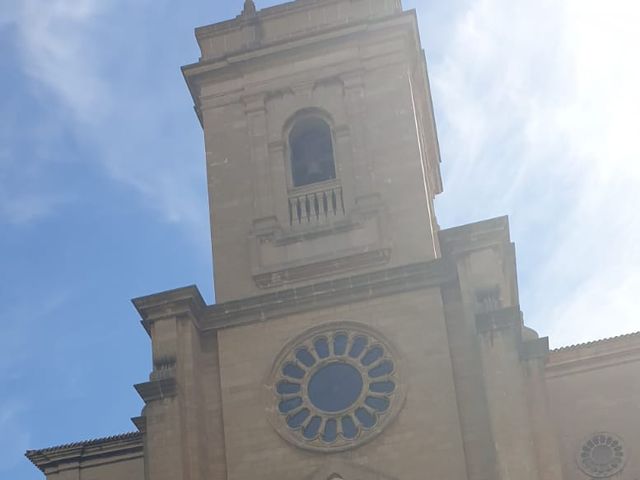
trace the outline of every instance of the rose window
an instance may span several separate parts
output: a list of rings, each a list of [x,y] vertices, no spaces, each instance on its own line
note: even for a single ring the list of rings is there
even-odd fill
[[[623,470],[626,459],[623,444],[620,438],[608,433],[598,433],[591,436],[588,440],[584,442],[578,455],[578,464],[583,472],[593,478],[605,478],[610,477]]]
[[[392,354],[390,346],[377,335],[362,326],[340,324],[341,328],[334,325],[315,330],[295,341],[284,350],[274,368],[271,381],[274,398],[276,428],[285,437],[306,448],[319,449],[345,449],[365,441],[378,433],[397,410],[399,405],[400,387],[397,360]]]

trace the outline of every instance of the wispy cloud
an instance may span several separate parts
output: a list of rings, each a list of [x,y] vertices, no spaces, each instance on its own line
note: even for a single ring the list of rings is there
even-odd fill
[[[23,65],[27,73],[33,78],[46,85],[84,122],[91,122],[103,115],[110,105],[110,92],[108,86],[99,74],[96,46],[91,40],[92,31],[96,28],[95,20],[103,13],[107,12],[113,2],[108,0],[22,0],[20,8],[15,16],[21,41]]]
[[[201,146],[197,141],[184,148],[189,139],[172,138],[173,124],[178,99],[169,96],[166,81],[152,82],[153,76],[149,74],[158,58],[154,52],[158,48],[140,27],[130,32],[139,38],[122,38],[122,24],[114,24],[119,6],[134,7],[119,0],[23,0],[10,16],[19,36],[18,46],[23,70],[43,91],[40,96],[50,107],[58,110],[55,121],[62,121],[94,153],[83,160],[97,164],[115,181],[126,185],[138,194],[142,204],[159,213],[162,220],[180,223],[207,250],[208,218],[202,192],[193,186],[204,182]],[[21,204],[29,211],[20,211],[10,205],[4,211],[5,218],[19,217],[26,220],[37,218],[46,212],[45,205],[51,197],[44,197],[26,189],[21,192],[31,201]],[[51,202],[49,210],[53,210],[58,204]],[[187,98],[180,98],[179,102],[188,102]]]
[[[640,235],[640,219],[636,206],[640,200],[640,148],[634,136],[636,109],[639,104],[640,67],[628,57],[629,46],[640,43],[640,33],[636,27],[640,18],[640,6],[629,0],[615,0],[605,5],[591,0],[512,2],[501,0],[482,0],[472,3],[452,28],[450,45],[439,63],[433,66],[435,96],[439,111],[445,167],[445,192],[440,200],[443,216],[455,223],[510,212],[516,243],[530,258],[518,258],[525,274],[523,301],[529,322],[551,336],[555,345],[617,334],[638,328],[632,294],[640,285],[640,251],[636,243]]]

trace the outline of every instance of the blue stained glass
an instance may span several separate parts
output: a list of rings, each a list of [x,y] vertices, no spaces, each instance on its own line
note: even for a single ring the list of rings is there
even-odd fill
[[[382,412],[388,409],[389,405],[389,400],[385,398],[367,396],[365,400],[365,404],[369,406],[378,412]]]
[[[305,408],[298,412],[292,415],[287,418],[287,424],[292,428],[299,428],[304,422],[309,415],[310,414],[309,410]]]
[[[322,421],[319,416],[314,416],[309,423],[303,430],[303,436],[308,439],[312,439],[316,437],[318,433]]]
[[[279,403],[279,410],[283,413],[287,413],[297,408],[302,405],[303,401],[301,397],[295,397],[290,399],[284,400]]]
[[[305,348],[301,348],[303,349],[299,349],[296,353],[296,358],[307,367],[310,367],[315,364],[315,359],[311,353]]]
[[[334,362],[326,365],[315,372],[309,381],[307,389],[310,401],[314,406],[323,411],[332,413],[341,411],[353,405],[358,399],[362,391],[363,385],[363,380],[359,371],[354,367],[347,363],[339,362]]]
[[[330,353],[329,348],[328,342],[326,338],[322,337],[314,341],[314,345],[316,352],[320,358],[324,358],[328,357]]]
[[[378,377],[392,373],[393,369],[393,364],[390,360],[386,360],[381,363],[377,366],[368,371],[370,377],[374,377],[374,378]]]
[[[353,343],[349,352],[349,356],[353,358],[358,358],[361,354],[366,346],[368,342],[366,338],[361,336],[359,336],[354,339]]]
[[[275,385],[275,391],[278,396],[276,410],[281,413],[289,428],[296,431],[299,439],[315,445],[321,442],[327,447],[340,442],[352,443],[362,436],[370,435],[381,419],[390,414],[393,397],[399,387],[394,375],[396,364],[388,355],[387,349],[380,339],[361,332],[348,332],[342,329],[319,332],[303,341],[290,351],[289,357],[280,368],[281,377]]]
[[[337,437],[337,423],[335,419],[328,419],[326,422],[323,435],[323,441],[329,443],[335,441]]]
[[[345,334],[337,334],[334,338],[334,355],[345,355],[348,342],[348,336]]]
[[[376,393],[392,393],[395,389],[395,383],[391,381],[383,381],[381,382],[374,382],[369,385],[369,391]]]
[[[350,416],[346,416],[341,418],[342,433],[344,437],[348,439],[352,439],[356,437],[358,433],[358,429],[357,428],[352,417]]]
[[[365,428],[369,428],[376,424],[376,420],[375,416],[363,408],[359,408],[355,411],[355,415],[358,420]]]
[[[293,378],[297,379],[301,379],[304,377],[305,371],[297,365],[291,363],[288,363],[283,367],[282,371],[284,375]]]
[[[369,365],[383,356],[383,350],[380,346],[376,346],[369,349],[366,353],[361,360],[361,363],[365,366]]]
[[[282,381],[277,384],[277,392],[280,394],[291,394],[300,392],[301,388],[301,384],[293,383],[286,381]]]

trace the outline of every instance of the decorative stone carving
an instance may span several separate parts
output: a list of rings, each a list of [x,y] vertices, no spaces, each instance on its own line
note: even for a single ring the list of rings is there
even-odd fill
[[[626,454],[622,440],[615,435],[610,433],[601,432],[592,435],[584,442],[577,456],[577,462],[580,469],[586,474],[592,478],[608,478],[622,471],[626,462]]]
[[[403,386],[400,374],[399,356],[388,342],[378,333],[363,325],[348,322],[327,324],[306,332],[287,345],[277,359],[267,382],[269,387],[268,406],[272,423],[278,432],[286,439],[300,447],[315,450],[342,450],[354,447],[369,440],[382,431],[400,409],[403,398]]]

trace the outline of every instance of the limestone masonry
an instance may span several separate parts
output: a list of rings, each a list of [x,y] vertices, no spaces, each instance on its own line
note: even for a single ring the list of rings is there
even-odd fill
[[[432,201],[442,190],[439,151],[427,71],[414,11],[404,11],[399,0],[299,0],[258,11],[249,0],[235,19],[195,29],[202,57],[182,69],[205,137],[217,304],[206,305],[196,287],[188,287],[133,300],[152,343],[153,368],[147,381],[134,386],[146,404],[140,416],[133,418],[137,432],[27,452],[27,457],[51,480],[425,480],[583,480],[591,478],[640,479],[640,334],[549,351],[548,340],[524,325],[519,305],[515,252],[506,217],[443,230],[438,227]]]

